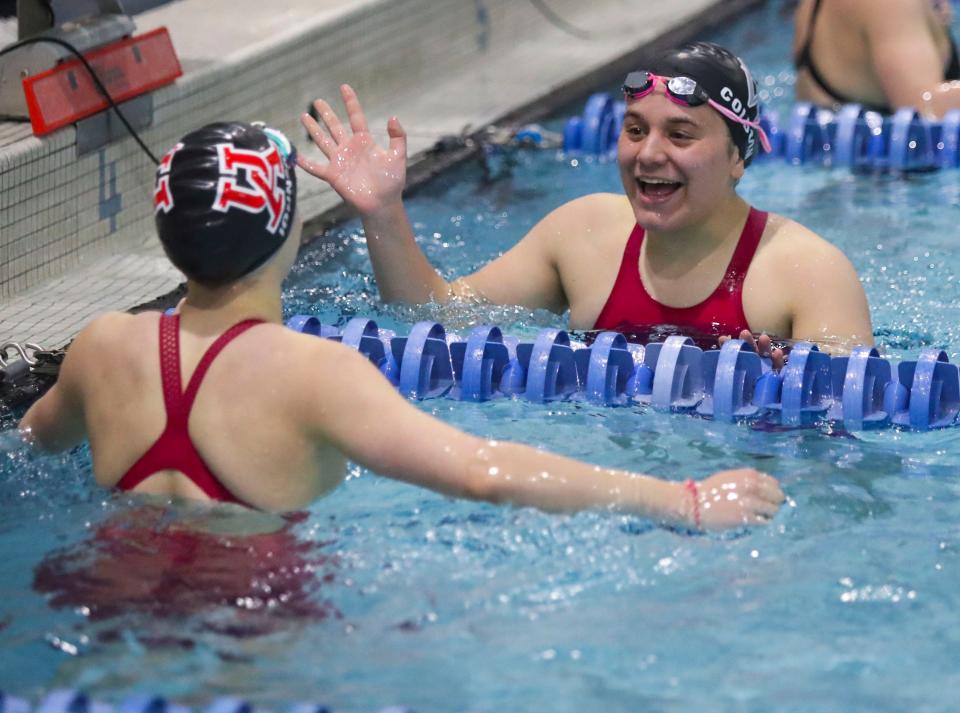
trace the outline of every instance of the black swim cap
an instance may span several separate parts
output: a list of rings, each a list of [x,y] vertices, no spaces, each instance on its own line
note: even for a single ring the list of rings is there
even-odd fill
[[[278,131],[247,123],[230,122],[210,124],[188,134],[165,155],[157,170],[154,198],[156,227],[167,256],[188,278],[209,286],[224,285],[251,273],[269,260],[284,243],[292,228],[296,202],[295,156],[291,143]]]
[[[709,42],[693,42],[654,56],[643,69],[665,77],[686,76],[695,80],[707,93],[711,99],[741,117],[756,122],[759,112],[756,83],[745,63],[727,49]],[[741,158],[747,166],[759,150],[757,131],[753,128],[733,121],[721,115],[728,127],[733,143],[737,146]]]

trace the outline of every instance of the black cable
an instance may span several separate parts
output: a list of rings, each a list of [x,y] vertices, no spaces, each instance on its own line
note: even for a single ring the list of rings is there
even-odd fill
[[[566,33],[579,39],[588,40],[594,39],[598,36],[594,33],[584,30],[573,25],[568,22],[551,9],[543,0],[529,0],[532,5],[553,25]]]
[[[76,56],[87,70],[99,91],[105,97],[109,104],[130,134],[156,166],[160,162],[139,136],[99,78],[91,65],[81,52],[68,42],[58,38],[46,37],[31,37],[14,43],[0,50],[0,56],[19,48],[30,44],[45,43],[55,44],[65,48]]]

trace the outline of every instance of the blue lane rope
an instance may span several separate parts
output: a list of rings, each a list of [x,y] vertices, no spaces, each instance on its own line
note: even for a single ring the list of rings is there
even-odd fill
[[[378,328],[374,320],[361,317],[350,319],[341,328],[321,323],[315,316],[299,315],[289,318],[287,327],[307,334],[338,341],[364,354],[406,397],[418,400],[442,397],[477,402],[516,396],[539,404],[568,398],[611,407],[646,403],[658,410],[688,413],[727,422],[746,422],[759,419],[785,426],[806,426],[820,422],[834,422],[851,432],[891,425],[919,431],[956,425],[960,411],[960,370],[942,350],[924,349],[916,359],[893,365],[872,347],[856,347],[849,355],[832,357],[807,341],[794,344],[785,367],[778,372],[744,340],[730,339],[721,348],[704,352],[688,337],[676,336],[644,346],[628,343],[619,332],[600,332],[590,346],[573,342],[565,330],[543,329],[532,342],[504,335],[498,327],[486,325],[473,328],[466,339],[448,333],[440,323],[425,321],[415,324],[406,337]]]
[[[802,102],[795,104],[785,119],[776,111],[761,109],[760,121],[771,142],[772,152],[758,154],[758,160],[780,159],[792,164],[831,166],[867,171],[924,171],[960,167],[960,109],[949,110],[941,121],[928,121],[912,108],[901,108],[891,115],[883,115],[866,110],[858,104],[846,105],[836,112]],[[605,93],[595,93],[588,98],[582,114],[568,119],[563,132],[563,147],[566,152],[608,156],[614,152],[623,121],[624,105]]]

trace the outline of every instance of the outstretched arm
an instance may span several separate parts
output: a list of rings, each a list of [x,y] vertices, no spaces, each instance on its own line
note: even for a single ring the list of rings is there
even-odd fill
[[[784,497],[774,479],[748,468],[714,474],[695,487],[620,470],[605,469],[519,444],[484,440],[448,426],[412,406],[358,353],[331,342],[317,342],[311,364],[334,359],[338,365],[337,374],[312,379],[318,390],[314,435],[333,443],[353,460],[378,473],[454,496],[486,501],[536,507],[548,511],[568,511],[602,507],[639,514],[659,522],[715,529],[766,523],[776,512]]]

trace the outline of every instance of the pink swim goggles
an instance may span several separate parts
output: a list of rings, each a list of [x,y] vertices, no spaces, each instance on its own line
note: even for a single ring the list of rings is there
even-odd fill
[[[693,79],[685,76],[666,77],[646,71],[636,71],[628,74],[623,86],[623,92],[628,99],[637,99],[646,96],[654,91],[658,82],[664,82],[666,96],[675,103],[682,106],[695,107],[707,104],[730,121],[753,129],[758,133],[763,150],[770,153],[771,147],[768,137],[758,121],[752,121],[710,98],[706,91]]]

